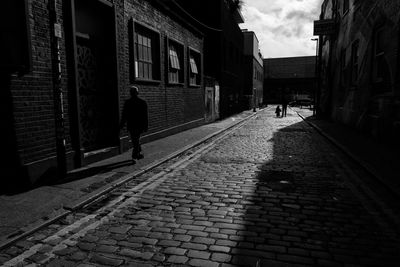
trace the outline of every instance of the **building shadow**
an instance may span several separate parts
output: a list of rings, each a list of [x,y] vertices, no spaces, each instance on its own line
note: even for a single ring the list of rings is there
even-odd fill
[[[0,195],[6,195],[10,196],[23,193],[32,190],[36,189],[43,186],[51,186],[60,185],[87,178],[96,175],[109,172],[116,169],[126,166],[132,165],[132,160],[125,160],[119,162],[92,167],[82,169],[71,172],[67,174],[64,178],[60,179],[58,176],[58,172],[56,168],[49,168],[40,178],[34,185],[24,186],[20,186],[10,187],[0,192]]]
[[[126,166],[133,165],[132,160],[125,160],[123,161],[117,162],[109,164],[106,164],[98,166],[85,168],[68,173],[65,178],[61,179],[54,179],[55,172],[49,173],[41,179],[39,184],[40,186],[47,185],[47,186],[64,184],[83,179],[96,175],[109,172],[116,169]]]
[[[2,126],[2,131],[3,143],[1,147],[2,160],[0,162],[1,175],[0,182],[0,195],[20,190],[27,190],[30,184],[28,175],[25,168],[23,168],[18,150],[19,148],[17,144],[17,136],[14,117],[14,102],[10,87],[11,85],[11,75],[0,72],[0,119]]]
[[[367,266],[395,266],[394,263],[399,262],[398,245],[388,229],[382,228],[348,187],[341,174],[328,157],[331,151],[321,139],[313,137],[316,133],[306,122],[302,121],[280,129],[271,136],[266,133],[250,133],[252,138],[259,139],[268,138],[268,144],[262,147],[267,155],[269,148],[273,155],[265,162],[256,162],[258,157],[248,158],[249,162],[258,163],[255,179],[245,179],[244,187],[254,189],[242,192],[242,197],[243,209],[235,211],[237,216],[233,218],[234,224],[240,224],[241,228],[237,230],[235,238],[236,246],[231,249],[232,264],[242,266],[342,266],[348,264]],[[251,127],[245,129],[251,132]]]

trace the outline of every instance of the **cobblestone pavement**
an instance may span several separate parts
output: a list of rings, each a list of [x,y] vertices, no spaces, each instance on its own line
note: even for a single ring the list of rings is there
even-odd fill
[[[288,110],[288,117],[275,119],[272,107],[266,109],[240,128],[236,129],[219,141],[212,142],[167,166],[163,166],[115,192],[107,199],[37,233],[0,253],[0,262],[8,266],[20,265],[77,266],[389,266],[398,266],[400,262],[398,230],[398,221],[395,213],[387,208],[379,198],[363,185],[362,178],[351,170],[338,153],[292,111]]]

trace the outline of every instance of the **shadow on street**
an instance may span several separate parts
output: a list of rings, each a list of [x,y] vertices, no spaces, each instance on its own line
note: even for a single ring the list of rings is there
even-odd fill
[[[292,264],[313,265],[329,264],[334,265],[348,264],[375,265],[386,266],[400,261],[396,249],[396,245],[391,246],[394,241],[383,228],[378,225],[375,219],[363,206],[350,190],[341,176],[327,158],[326,147],[318,138],[313,138],[312,130],[305,121],[282,128],[273,134],[272,138],[268,141],[273,145],[273,155],[272,160],[267,161],[259,167],[254,192],[243,196],[246,206],[242,231],[237,232],[242,236],[233,252],[234,258],[233,263],[242,266],[292,266]]]

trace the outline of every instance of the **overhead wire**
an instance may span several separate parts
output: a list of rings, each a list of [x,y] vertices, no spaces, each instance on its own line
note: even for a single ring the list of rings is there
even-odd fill
[[[174,0],[171,0],[176,6],[188,16],[199,24],[207,29],[214,31],[220,32],[224,31],[222,29],[218,29],[213,27],[211,27],[205,24],[194,17],[180,5]]]

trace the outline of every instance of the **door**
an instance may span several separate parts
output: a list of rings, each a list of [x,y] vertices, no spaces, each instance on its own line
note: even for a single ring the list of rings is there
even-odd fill
[[[112,7],[96,0],[88,0],[86,1],[75,1],[75,21],[76,27],[75,31],[76,49],[77,96],[78,100],[79,126],[80,131],[79,138],[81,150],[85,153],[111,147],[118,146],[118,95],[116,59],[115,32],[115,19]]]

